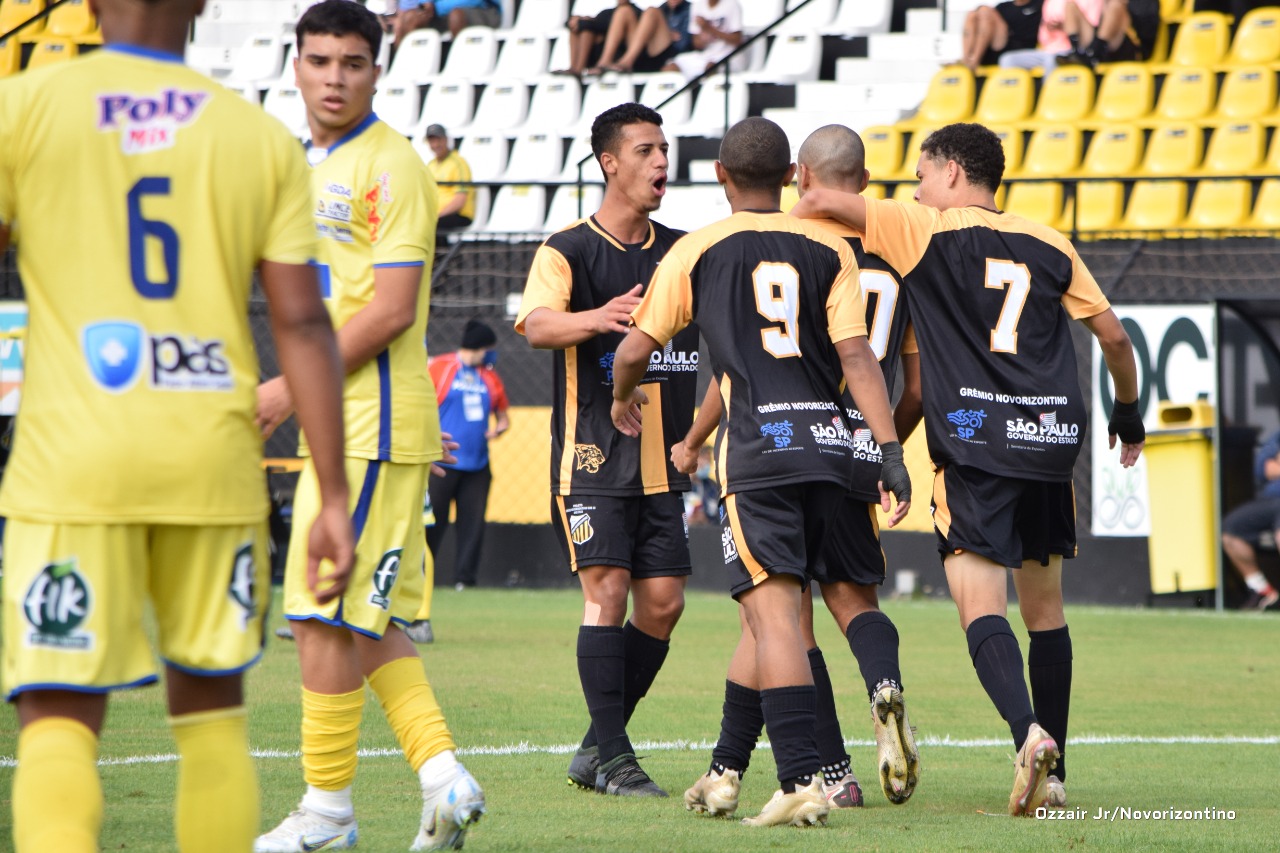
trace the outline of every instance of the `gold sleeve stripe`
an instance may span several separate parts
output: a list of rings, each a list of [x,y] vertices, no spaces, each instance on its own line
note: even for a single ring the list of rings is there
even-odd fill
[[[769,578],[768,573],[750,551],[740,523],[736,502],[737,494],[730,494],[726,498],[727,513],[736,548],[739,556],[750,574],[753,584],[757,586]]]
[[[576,424],[578,413],[578,355],[576,346],[564,349],[565,373],[565,398],[562,402],[564,417],[564,438],[559,480],[561,494],[570,494],[572,482],[576,440]]]
[[[644,406],[643,418],[646,423],[640,434],[640,454],[642,487],[646,495],[669,491],[667,460],[666,437],[662,429],[663,417],[661,383],[648,383],[638,386],[647,394],[649,402]]]
[[[951,520],[947,498],[945,483],[945,468],[940,467],[935,470],[934,477],[933,498],[934,506],[933,521],[942,537],[948,538]]]
[[[577,573],[578,569],[578,563],[576,557],[576,550],[575,545],[570,534],[570,528],[564,502],[564,497],[558,494],[555,498],[555,503],[559,518],[559,522],[567,542],[570,555],[570,568],[572,573]]]
[[[525,320],[533,311],[543,307],[562,312],[568,311],[571,299],[573,275],[568,261],[560,251],[544,243],[537,251],[526,284],[519,313],[515,323],[515,331],[525,335]]]
[[[720,485],[721,496],[726,495],[729,484],[727,469],[728,450],[730,442],[731,430],[725,429],[720,444],[719,452],[716,462],[716,472]],[[732,387],[731,377],[726,373],[719,381],[718,385],[722,400],[722,412],[726,413],[730,412],[730,407]],[[721,420],[726,420],[723,415]]]

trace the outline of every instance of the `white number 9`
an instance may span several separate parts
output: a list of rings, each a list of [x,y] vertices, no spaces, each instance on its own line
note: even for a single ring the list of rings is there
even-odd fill
[[[762,344],[765,350],[776,358],[797,357],[801,355],[798,337],[799,292],[800,288],[798,272],[790,263],[764,262],[758,265],[752,275],[757,312],[771,322],[782,323],[782,328],[768,328],[761,330]]]

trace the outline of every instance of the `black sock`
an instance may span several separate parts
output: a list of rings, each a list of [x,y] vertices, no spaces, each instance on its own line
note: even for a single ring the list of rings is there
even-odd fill
[[[625,666],[625,679],[623,701],[624,721],[629,722],[640,700],[646,695],[662,666],[669,650],[669,641],[657,639],[641,631],[628,621],[623,627]],[[589,726],[580,746],[583,750],[597,745],[597,738],[593,726]]]
[[[997,615],[987,615],[973,621],[966,631],[971,658],[981,683],[999,712],[1009,725],[1017,750],[1021,748],[1026,739],[1029,726],[1036,722],[1023,674],[1023,660],[1017,640],[1005,618]]]
[[[1066,779],[1065,759],[1072,675],[1072,646],[1068,626],[1059,629],[1029,632],[1028,671],[1035,716],[1039,722],[1056,742],[1061,754],[1054,773],[1062,782]]]
[[[846,638],[857,661],[870,699],[873,695],[877,685],[886,680],[891,681],[901,690],[902,685],[899,661],[899,636],[894,625],[887,615],[880,611],[870,611],[863,613],[851,620],[846,629]]]
[[[1074,34],[1067,36],[1070,44],[1071,52],[1080,53],[1080,40],[1078,35]]]
[[[796,685],[760,690],[761,706],[777,769],[777,776],[785,793],[793,793],[797,787],[807,786],[820,765],[814,734],[816,711],[816,691],[812,685]]]
[[[745,774],[764,723],[761,692],[726,680],[720,735],[712,754],[712,769],[722,773],[728,768]]]
[[[847,773],[850,757],[844,747],[843,737],[837,714],[831,679],[821,650],[816,647],[808,651],[808,659],[813,676],[816,695],[816,723],[814,731],[817,749],[825,778],[843,765]],[[836,782],[846,774],[841,773]]]
[[[604,764],[620,755],[633,752],[625,727],[624,703],[625,661],[623,628],[610,626],[580,626],[577,653],[580,680],[598,743],[600,764]]]

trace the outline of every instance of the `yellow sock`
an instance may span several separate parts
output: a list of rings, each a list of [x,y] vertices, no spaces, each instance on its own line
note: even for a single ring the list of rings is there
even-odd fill
[[[65,717],[46,717],[22,727],[18,738],[17,765],[12,785],[13,836],[17,853],[45,853],[52,850],[61,853],[97,853],[99,833],[103,817],[103,794],[96,765],[98,741],[96,735],[82,723]]]
[[[386,717],[394,732],[408,761],[415,772],[430,758],[446,750],[457,749],[448,729],[441,709],[427,680],[420,657],[405,657],[385,664],[370,675],[368,681],[381,703]]]
[[[423,601],[414,620],[430,620],[434,583],[434,559],[430,550],[426,548],[425,552]]]
[[[365,697],[363,687],[357,691],[334,695],[318,694],[302,688],[302,759],[305,781],[310,785],[324,790],[335,791],[351,785],[356,773],[358,736]]]
[[[239,706],[169,717],[168,721],[175,738],[180,757],[175,812],[175,830],[179,850],[185,852],[251,849],[259,827],[259,794],[255,766],[249,752],[246,710]]]

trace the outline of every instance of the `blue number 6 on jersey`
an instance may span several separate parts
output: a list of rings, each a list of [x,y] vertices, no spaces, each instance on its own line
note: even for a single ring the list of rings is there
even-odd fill
[[[173,298],[179,283],[179,237],[173,227],[162,221],[146,219],[142,214],[141,203],[144,196],[153,195],[168,196],[170,192],[170,179],[166,177],[143,177],[136,182],[127,195],[128,213],[130,268],[132,283],[140,295],[149,299],[166,299]],[[159,240],[162,248],[166,277],[160,281],[151,281],[147,275],[147,237],[152,237]]]

